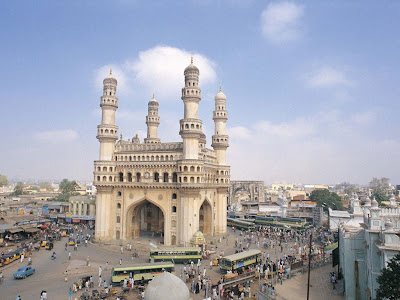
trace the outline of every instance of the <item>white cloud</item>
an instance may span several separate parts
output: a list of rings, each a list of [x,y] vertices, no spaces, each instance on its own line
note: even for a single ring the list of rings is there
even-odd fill
[[[250,130],[245,127],[241,126],[238,126],[234,127],[228,128],[228,135],[229,135],[231,139],[246,139],[251,137],[251,133]]]
[[[271,42],[276,44],[280,44],[296,40],[301,36],[301,19],[304,13],[304,6],[291,2],[283,1],[285,2],[280,2],[270,3],[261,15],[261,29],[265,38]]]
[[[379,136],[371,134],[368,125],[377,119],[375,113],[370,111],[350,114],[334,110],[332,111],[322,111],[306,118],[301,118],[280,123],[265,121],[254,122],[247,127],[234,127],[229,130],[230,140],[230,147],[227,152],[228,164],[232,165],[232,180],[243,179],[265,180],[267,184],[276,181],[326,183],[331,184],[347,180],[357,183],[366,183],[373,177],[380,177],[399,178],[393,166],[400,163],[400,158],[397,154],[400,149],[400,142],[395,140],[384,140]]]
[[[135,74],[135,79],[150,91],[156,92],[156,95],[161,95],[161,97],[169,97],[182,94],[180,93],[184,81],[183,74],[184,69],[190,64],[190,56],[194,55],[194,64],[200,69],[200,83],[205,84],[216,81],[215,63],[203,55],[197,53],[193,53],[177,48],[165,46],[156,46],[156,47],[140,52],[138,57],[130,66]]]
[[[38,140],[43,141],[41,142],[57,143],[70,142],[77,139],[79,135],[77,131],[71,129],[67,129],[65,130],[58,130],[46,131],[38,132],[34,133],[34,137]]]
[[[157,46],[140,52],[136,58],[128,60],[120,64],[112,64],[114,77],[117,79],[118,83],[117,93],[129,94],[136,89],[144,90],[150,97],[154,92],[157,98],[163,100],[175,99],[181,96],[181,89],[184,85],[184,79],[183,74],[184,70],[190,63],[191,54],[194,58],[194,64],[200,69],[200,87],[215,82],[217,77],[216,70],[216,63],[202,54],[173,47],[167,46]],[[106,65],[96,70],[96,88],[101,89],[102,81],[109,73],[110,66]]]
[[[308,75],[306,79],[309,86],[314,87],[322,87],[343,86],[347,86],[352,84],[352,82],[343,71],[330,67],[322,67]]]

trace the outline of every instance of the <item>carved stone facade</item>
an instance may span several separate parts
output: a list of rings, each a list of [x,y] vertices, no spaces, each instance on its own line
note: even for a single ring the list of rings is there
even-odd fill
[[[147,129],[147,136],[142,144],[137,136],[129,140],[117,139],[118,128],[115,124],[115,112],[118,107],[118,99],[116,95],[117,80],[111,74],[103,81],[104,87],[100,105],[103,113],[102,124],[98,126],[98,138],[100,142],[100,159],[94,162],[94,183],[97,188],[96,211],[96,228],[95,237],[99,240],[112,240],[116,239],[131,240],[147,233],[164,235],[164,245],[188,245],[198,229],[206,235],[226,233],[226,216],[228,193],[230,182],[230,167],[226,165],[226,150],[229,146],[226,131],[227,112],[226,107],[226,96],[220,91],[215,98],[215,110],[213,114],[215,133],[212,138],[212,149],[206,149],[206,138],[202,130],[202,122],[198,117],[198,105],[201,99],[201,91],[198,85],[199,71],[192,63],[184,71],[185,85],[182,91],[182,99],[184,103],[184,117],[180,122],[180,132],[183,142],[162,143],[156,133],[161,120],[157,113],[159,105],[154,96],[149,102],[146,119]]]
[[[229,196],[228,205],[232,205],[233,203],[240,202],[240,198],[238,194],[242,193],[247,195],[246,201],[253,202],[265,202],[265,198],[264,183],[263,181],[231,181],[228,192]]]

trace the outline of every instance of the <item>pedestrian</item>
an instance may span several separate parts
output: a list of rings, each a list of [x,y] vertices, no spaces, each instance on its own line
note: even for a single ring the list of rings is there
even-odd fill
[[[87,247],[88,242],[86,238],[85,241],[85,247]]]
[[[98,272],[100,278],[102,273],[102,268],[103,267],[99,266],[99,271]]]
[[[108,268],[108,262],[106,262],[105,269],[107,272]]]
[[[90,287],[93,288],[94,288],[94,280],[92,274],[90,277]]]
[[[86,261],[86,266],[89,266],[89,256],[87,256]]]
[[[100,277],[99,276],[98,283],[98,287],[101,287],[102,282],[102,278]]]
[[[69,261],[71,258],[71,252],[69,251],[68,257],[69,255]]]
[[[21,298],[19,294],[16,298],[16,300],[21,300]]]
[[[104,280],[103,285],[104,288],[107,288],[107,284],[106,280]]]
[[[120,265],[122,265],[122,257],[119,262]]]
[[[69,300],[72,300],[72,290],[70,287],[68,294],[69,296]]]
[[[121,253],[123,253],[123,246],[121,244]]]
[[[21,254],[21,264],[23,262],[24,258],[24,254]]]
[[[67,249],[67,245],[69,244],[65,243],[65,252]]]

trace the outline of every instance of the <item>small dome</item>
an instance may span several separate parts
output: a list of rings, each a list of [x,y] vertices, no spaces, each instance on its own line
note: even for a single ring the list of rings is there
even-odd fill
[[[369,207],[371,207],[371,201],[369,197],[367,195],[366,200],[364,204],[364,206]]]
[[[390,232],[394,231],[394,225],[390,222],[389,218],[385,224],[385,232]]]
[[[185,68],[184,73],[185,75],[188,72],[195,72],[199,73],[199,69],[193,64],[193,57],[191,57],[191,64],[187,67]]]
[[[226,100],[226,96],[221,90],[220,88],[220,91],[216,94],[215,99],[216,100]]]
[[[155,100],[155,96],[153,92],[153,97],[152,98],[149,102],[149,103],[153,102],[158,103],[156,99]]]
[[[378,201],[374,198],[372,201],[372,208],[377,208],[378,206]]]
[[[164,272],[150,281],[145,291],[145,300],[159,300],[161,299],[166,300],[189,300],[189,291],[185,283],[181,279],[174,275],[168,272]]]

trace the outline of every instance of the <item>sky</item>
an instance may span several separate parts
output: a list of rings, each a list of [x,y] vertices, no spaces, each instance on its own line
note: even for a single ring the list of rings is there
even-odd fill
[[[214,127],[212,116],[214,97],[221,86],[227,97],[229,146],[226,161],[231,167],[231,180],[264,180],[266,184],[281,182],[327,184],[346,182],[366,184],[374,177],[389,177],[392,184],[400,184],[400,122],[399,118],[400,72],[400,3],[396,1],[266,1],[244,0],[134,1],[125,0],[107,1],[5,1],[0,10],[0,47],[1,119],[0,173],[11,179],[57,180],[64,178],[89,181],[93,179],[93,162],[99,156],[99,143],[96,138],[97,126],[101,122],[100,97],[102,93],[102,80],[108,75],[110,66],[118,82],[117,95],[119,99],[116,122],[124,139],[132,138],[137,132],[142,139],[146,133],[147,104],[154,92],[159,105],[160,124],[159,136],[163,142],[181,141],[179,134],[179,121],[183,116],[183,103],[180,97],[184,82],[183,71],[190,62],[191,54],[200,70],[200,87],[202,91],[199,113],[209,146]]]

